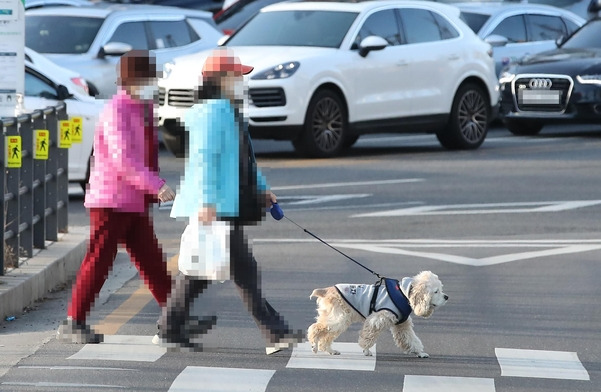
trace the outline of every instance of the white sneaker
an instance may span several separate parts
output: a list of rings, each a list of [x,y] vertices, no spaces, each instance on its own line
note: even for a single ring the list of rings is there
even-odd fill
[[[160,339],[158,334],[156,334],[152,339],[152,343],[156,345],[159,345],[160,343]]]

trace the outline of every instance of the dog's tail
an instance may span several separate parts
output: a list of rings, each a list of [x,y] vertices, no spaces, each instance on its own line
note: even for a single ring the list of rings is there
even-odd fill
[[[323,288],[321,289],[316,289],[311,293],[310,298],[311,299],[314,297],[321,298],[325,297],[328,290],[329,289]]]

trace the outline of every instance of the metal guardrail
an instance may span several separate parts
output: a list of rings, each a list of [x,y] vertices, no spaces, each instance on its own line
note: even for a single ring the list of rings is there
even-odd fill
[[[59,147],[59,120],[68,120],[65,102],[61,102],[54,106],[16,117],[0,118],[0,126],[3,134],[0,140],[0,195],[4,195],[3,206],[0,210],[0,221],[4,226],[4,241],[0,241],[0,275],[4,275],[5,266],[19,267],[19,258],[32,258],[34,248],[44,249],[47,241],[58,241],[58,233],[66,233],[68,229],[68,149]],[[7,137],[21,136],[21,168],[8,168]],[[34,159],[34,130],[49,130],[48,159]]]

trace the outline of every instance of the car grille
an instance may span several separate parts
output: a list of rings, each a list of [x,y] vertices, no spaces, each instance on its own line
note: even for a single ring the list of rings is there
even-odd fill
[[[159,104],[161,107],[164,103],[165,101],[165,92],[166,92],[165,88],[161,87],[159,89]]]
[[[257,107],[269,107],[286,106],[286,99],[285,94],[282,88],[253,88],[249,90],[249,94],[252,105],[253,104]]]
[[[167,105],[177,107],[191,107],[194,103],[195,99],[194,89],[169,89],[167,96]],[[160,100],[160,91],[159,93],[159,102]],[[163,92],[163,97],[165,94]]]
[[[535,75],[537,76],[519,76],[514,82],[514,92],[517,105],[519,111],[558,113],[563,113],[566,109],[572,89],[573,83],[569,77],[565,76]],[[546,93],[559,92],[559,103],[548,103],[525,102],[520,99],[519,94],[519,90],[530,91],[538,91],[542,93]],[[551,81],[551,87],[540,89],[530,88],[532,79]]]

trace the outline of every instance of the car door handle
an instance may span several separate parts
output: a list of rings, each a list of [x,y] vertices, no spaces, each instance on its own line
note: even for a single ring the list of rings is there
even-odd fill
[[[396,65],[399,66],[407,66],[408,64],[409,63],[405,60],[400,60],[396,62]]]
[[[461,59],[460,58],[460,56],[455,54],[448,56],[448,60],[452,61],[457,60]]]

